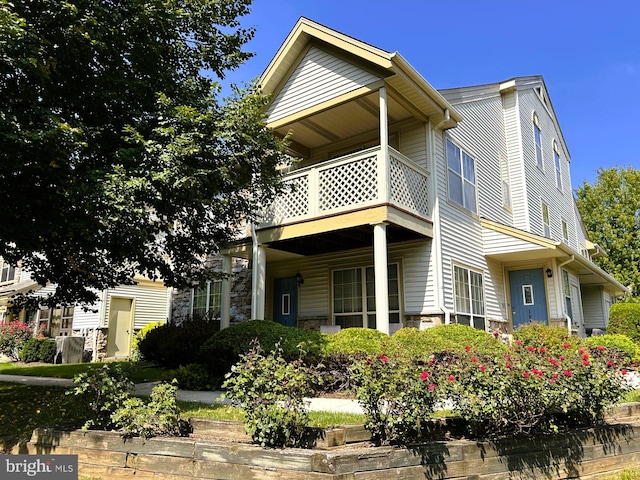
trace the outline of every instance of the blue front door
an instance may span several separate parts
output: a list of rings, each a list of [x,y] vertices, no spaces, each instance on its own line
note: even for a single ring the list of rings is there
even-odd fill
[[[509,279],[511,304],[513,327],[515,330],[520,325],[532,322],[548,323],[547,305],[546,298],[544,277],[542,269],[530,269],[509,272]]]
[[[288,278],[283,278],[274,280],[274,316],[273,320],[285,326],[293,327],[297,327],[297,302],[298,286],[295,276]]]

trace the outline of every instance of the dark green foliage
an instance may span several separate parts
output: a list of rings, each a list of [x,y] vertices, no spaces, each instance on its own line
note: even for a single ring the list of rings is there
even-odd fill
[[[252,347],[247,353],[239,355],[239,362],[232,366],[223,385],[227,391],[226,395],[245,412],[244,422],[247,433],[251,435],[254,442],[264,447],[303,446],[304,434],[309,421],[303,398],[312,393],[314,386],[320,381],[314,369],[306,366],[300,358],[305,356],[304,351],[298,349],[298,359],[286,360],[278,343],[272,351],[265,355],[257,342],[253,342]]]
[[[258,206],[270,203],[280,187],[278,165],[288,162],[282,142],[264,124],[265,97],[253,86],[234,90],[229,99],[220,99],[217,81],[253,55],[242,50],[255,31],[241,26],[239,18],[248,14],[251,0],[183,0],[179,2],[120,0],[116,2],[92,1],[38,0],[0,3],[0,182],[5,193],[0,211],[0,256],[15,266],[19,260],[39,284],[56,283],[54,296],[29,299],[53,305],[95,301],[100,290],[132,281],[139,272],[153,279],[161,277],[168,286],[186,287],[216,275],[200,260],[235,238],[237,220],[252,219]]]
[[[171,323],[164,324],[148,331],[144,337],[138,344],[138,349],[143,359],[167,368],[176,368],[181,365],[199,362],[199,351],[201,346],[215,333],[219,330],[219,322],[212,321],[202,318],[187,318],[181,324]]]
[[[77,396],[87,404],[90,412],[90,418],[85,424],[83,428],[111,429],[114,425],[111,416],[129,397],[129,393],[133,390],[134,385],[126,371],[118,362],[110,364],[105,364],[100,367],[88,369],[85,373],[78,374],[74,378],[75,387],[67,391],[67,394]]]
[[[535,348],[542,347],[546,348],[549,352],[557,354],[561,353],[566,353],[567,345],[570,345],[569,349],[573,351],[584,347],[584,342],[577,336],[570,335],[566,328],[545,325],[535,322],[522,325],[515,330],[513,337],[514,341],[535,347]]]
[[[609,323],[607,329],[607,333],[625,335],[636,343],[640,344],[640,303],[617,303],[612,305],[609,314]]]
[[[272,351],[279,343],[284,358],[291,361],[299,356],[299,345],[305,350],[305,361],[311,361],[319,359],[324,338],[320,333],[316,331],[299,329],[294,327],[286,327],[276,322],[265,320],[253,320],[233,325],[216,333],[203,344],[201,350],[201,360],[208,368],[214,377],[222,378],[239,359],[241,355],[249,351],[252,347],[253,342],[257,340],[264,351]]]
[[[48,338],[31,338],[25,342],[20,352],[20,361],[27,363],[38,362],[53,363],[56,352],[56,344],[55,340]]]
[[[140,436],[145,439],[157,436],[186,436],[193,431],[189,422],[180,417],[180,409],[177,403],[177,386],[169,383],[160,383],[153,388],[147,402],[137,397],[126,398],[111,416],[113,423],[120,428],[125,438],[136,436]]]
[[[595,356],[601,351],[606,353],[607,356],[613,358],[617,357],[617,364],[620,366],[630,366],[634,364],[640,363],[640,347],[630,339],[624,335],[614,334],[605,334],[607,335],[593,336],[586,339],[586,342]]]
[[[189,364],[187,365],[182,365],[172,372],[177,384],[178,388],[185,390],[204,391],[209,390],[213,390],[214,386],[212,380],[206,367],[200,364]]]

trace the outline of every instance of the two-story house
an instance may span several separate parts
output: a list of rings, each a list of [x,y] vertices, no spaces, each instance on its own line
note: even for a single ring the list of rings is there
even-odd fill
[[[141,277],[135,277],[136,285],[123,285],[100,292],[98,301],[91,306],[68,305],[60,305],[53,308],[44,307],[28,311],[24,309],[16,311],[12,307],[12,299],[16,294],[32,292],[37,296],[46,297],[55,291],[55,283],[42,287],[32,279],[30,273],[21,267],[8,264],[0,256],[0,323],[17,319],[25,322],[52,337],[61,336],[76,336],[85,338],[85,351],[89,353],[94,361],[106,358],[122,358],[131,356],[131,343],[134,332],[149,323],[167,321],[170,315],[171,291],[160,281],[154,281]]]
[[[262,89],[273,97],[265,117],[276,135],[291,135],[290,153],[301,160],[283,179],[291,189],[267,208],[260,222],[251,227],[252,234],[224,253],[222,270],[230,274],[233,256],[250,260],[252,269],[252,319],[269,318],[291,326],[370,327],[389,333],[402,326],[456,322],[480,328],[508,332],[529,320],[564,326],[582,334],[589,328],[606,328],[609,305],[628,290],[590,260],[598,250],[587,238],[572,196],[569,153],[542,77],[520,77],[493,84],[436,91],[398,52],[387,52],[301,17],[261,76]],[[218,292],[223,327],[229,324],[231,305],[229,281],[222,281]]]

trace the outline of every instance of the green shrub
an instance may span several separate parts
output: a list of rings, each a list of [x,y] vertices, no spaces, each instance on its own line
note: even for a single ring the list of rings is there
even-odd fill
[[[562,345],[560,354],[554,354],[548,347],[531,345],[519,340],[505,354],[479,359],[472,350],[464,355],[456,357],[444,366],[450,372],[447,383],[448,396],[454,403],[454,407],[469,424],[474,434],[479,436],[508,435],[534,432],[549,433],[565,427],[590,426],[602,420],[606,409],[621,398],[627,387],[620,370],[604,356],[593,356],[585,349],[575,349],[568,341]]]
[[[372,439],[377,445],[396,444],[409,444],[422,439],[424,422],[432,414],[439,399],[438,384],[431,370],[432,365],[423,366],[409,357],[398,355],[388,356],[384,354],[376,354],[356,363],[354,367],[354,377],[357,387],[356,397],[366,416],[365,428],[371,432]]]
[[[126,398],[111,416],[112,423],[122,430],[124,437],[140,436],[146,439],[158,436],[186,436],[193,431],[188,421],[180,418],[180,409],[177,404],[177,386],[165,382],[157,385],[152,389],[148,402],[136,397]]]
[[[411,328],[402,328],[393,335],[389,344],[389,352],[396,351],[401,351],[414,358],[426,361],[431,357],[445,352],[452,353],[463,353],[467,347],[472,348],[477,354],[502,352],[506,351],[506,346],[498,339],[484,331],[463,325],[455,324],[448,324],[422,330]]]
[[[264,351],[272,351],[279,343],[284,358],[289,361],[298,358],[300,345],[305,352],[305,361],[316,361],[320,356],[324,336],[316,331],[299,329],[294,327],[286,327],[276,322],[265,320],[253,320],[234,325],[213,334],[202,346],[200,351],[202,362],[214,377],[222,378],[239,359],[241,355],[249,351],[252,347],[252,343],[257,340]]]
[[[54,339],[33,337],[23,343],[19,356],[20,361],[27,363],[36,362],[40,362],[53,363],[56,352],[56,343]]]
[[[206,367],[200,364],[189,364],[179,367],[174,371],[172,373],[177,383],[178,388],[186,390],[203,391],[208,390],[212,390],[214,387],[208,371]]]
[[[227,374],[223,387],[227,390],[226,395],[236,405],[244,410],[244,422],[247,433],[251,435],[253,441],[265,447],[301,446],[309,421],[303,398],[313,392],[313,386],[319,382],[319,378],[313,369],[305,366],[301,359],[287,361],[278,343],[270,354],[264,355],[258,343],[254,342],[252,348],[245,354],[240,354],[240,361],[231,367],[231,372]],[[299,358],[305,357],[304,351],[299,351]]]
[[[138,344],[138,349],[143,359],[154,363],[162,367],[171,368],[177,368],[180,364],[198,363],[200,347],[219,329],[219,323],[202,318],[189,318],[179,324],[171,323],[164,324],[148,331]]]
[[[326,341],[323,348],[325,354],[337,353],[351,355],[360,353],[364,353],[370,355],[382,353],[384,349],[385,342],[389,337],[385,334],[377,330],[366,328],[346,328],[332,334],[326,335],[325,339]]]
[[[149,323],[135,333],[132,339],[131,352],[132,350],[131,360],[136,361],[142,360],[142,355],[139,349],[139,344],[145,337],[149,331],[155,328],[165,324],[165,322],[158,321]]]
[[[596,352],[600,351],[598,347],[602,347],[619,353],[619,364],[622,366],[627,366],[636,363],[640,363],[640,347],[630,339],[624,335],[616,334],[605,334],[607,335],[593,336],[586,339],[587,344],[592,350]],[[607,353],[611,356],[611,351]]]
[[[20,321],[16,320],[6,323],[0,324],[0,353],[5,355],[13,361],[17,361],[19,358],[20,352],[24,343],[33,337],[33,330],[27,325]]]
[[[129,397],[134,385],[129,376],[119,363],[112,363],[97,367],[91,367],[85,372],[74,376],[75,387],[67,391],[67,395],[75,395],[85,400],[89,411],[91,419],[86,422],[83,428],[109,429],[113,427],[112,415]]]
[[[525,345],[537,348],[542,347],[555,354],[566,353],[566,345],[570,345],[570,349],[574,351],[585,347],[584,341],[576,336],[570,335],[567,329],[562,327],[550,326],[535,322],[519,326],[514,332],[513,338],[515,342],[519,342]]]
[[[607,329],[607,333],[625,335],[637,344],[640,344],[640,304],[636,303],[617,303],[612,305],[609,314],[609,321]]]

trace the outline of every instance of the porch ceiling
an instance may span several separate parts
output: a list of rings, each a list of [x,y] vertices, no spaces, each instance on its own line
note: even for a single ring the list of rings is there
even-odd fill
[[[298,237],[284,240],[280,240],[267,243],[266,246],[272,249],[305,256],[311,256],[373,246],[373,225],[364,225],[345,229],[332,231],[304,237]],[[395,225],[387,225],[387,243],[395,243],[416,240],[425,238],[422,234]]]
[[[283,137],[291,131],[291,139],[294,145],[302,146],[307,152],[299,152],[307,156],[309,150],[322,147],[345,139],[355,137],[370,132],[376,132],[379,128],[379,94],[376,90],[370,93],[334,107],[276,127],[275,131]],[[392,95],[388,95],[388,119],[390,127],[393,128],[393,124],[412,118],[414,116]]]

